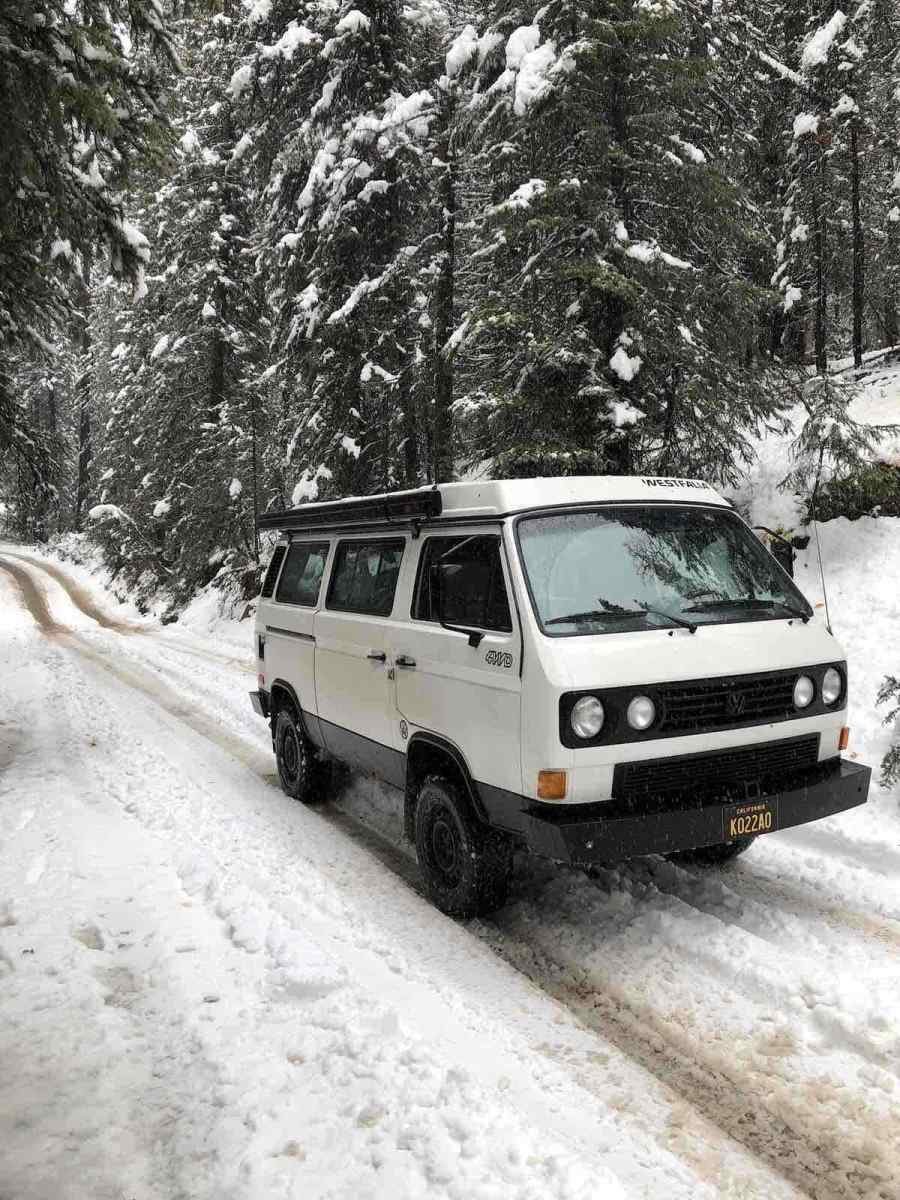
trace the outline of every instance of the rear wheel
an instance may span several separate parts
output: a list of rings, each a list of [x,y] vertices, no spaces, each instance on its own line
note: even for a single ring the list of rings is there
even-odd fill
[[[418,862],[430,898],[439,909],[451,916],[472,917],[487,914],[501,907],[506,899],[512,865],[512,844],[506,836],[477,822],[455,784],[442,776],[431,775],[424,780],[418,791],[415,814],[415,838]]]
[[[283,791],[289,796],[306,804],[319,803],[327,798],[329,775],[329,765],[319,761],[316,749],[310,741],[292,709],[282,707],[276,715],[273,738],[279,780]]]
[[[718,866],[727,863],[747,851],[756,839],[752,836],[735,839],[731,841],[693,849],[673,852],[665,856],[672,861],[689,863],[702,866]]]

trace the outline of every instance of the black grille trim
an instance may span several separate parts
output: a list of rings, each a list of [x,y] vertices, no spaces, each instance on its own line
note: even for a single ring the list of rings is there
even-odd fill
[[[598,687],[564,694],[560,701],[560,739],[563,745],[575,749],[601,745],[614,745],[759,726],[838,713],[845,707],[847,691],[846,662],[828,662],[785,670],[613,688]],[[570,723],[572,708],[585,695],[597,696],[604,705],[606,717],[602,730],[596,738],[582,740],[575,735]],[[628,704],[635,695],[648,695],[657,708],[657,720],[644,732],[632,730],[626,719]],[[839,670],[843,683],[842,694],[835,703],[826,706],[821,697],[822,679],[826,670],[832,666]],[[793,701],[793,688],[800,674],[807,674],[815,684],[815,699],[806,709],[796,710]]]
[[[288,547],[283,544],[279,544],[275,548],[264,579],[261,591],[261,597],[267,599],[272,597],[277,579]]]
[[[708,804],[742,800],[781,791],[796,785],[800,779],[818,764],[820,737],[817,734],[699,754],[684,755],[619,764],[614,768],[612,798],[634,810],[649,812],[681,807],[692,808]]]

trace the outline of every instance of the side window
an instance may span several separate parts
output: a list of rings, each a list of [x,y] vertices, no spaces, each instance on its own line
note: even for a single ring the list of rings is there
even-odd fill
[[[505,632],[512,632],[512,624],[500,552],[500,539],[489,534],[457,537],[431,537],[426,540],[422,552],[412,614],[414,619],[436,622],[439,618],[437,598],[434,592],[433,567],[439,564],[451,568],[443,573],[445,591],[444,614],[448,623],[468,627]]]
[[[332,571],[327,603],[329,609],[338,609],[374,615],[387,616],[391,614],[405,542],[401,541],[340,542]]]
[[[276,597],[277,602],[313,607],[317,604],[329,547],[329,543],[293,543],[290,547],[278,586]]]
[[[272,596],[281,566],[285,556],[287,547],[282,542],[275,547],[264,578],[261,591],[261,597],[266,599]]]

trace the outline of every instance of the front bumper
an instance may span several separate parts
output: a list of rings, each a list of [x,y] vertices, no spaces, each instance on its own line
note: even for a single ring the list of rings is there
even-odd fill
[[[726,820],[735,802],[711,803],[696,807],[641,814],[612,803],[597,805],[552,809],[545,805],[520,814],[527,848],[539,855],[578,866],[612,863],[643,855],[693,849],[727,841]],[[872,769],[840,758],[819,765],[800,783],[794,781],[784,790],[752,798],[777,802],[777,830],[791,827],[841,812],[866,802]]]
[[[270,700],[268,691],[252,691],[249,693],[253,709],[259,715],[267,719],[270,714]]]

